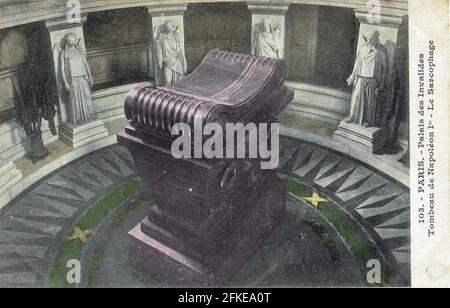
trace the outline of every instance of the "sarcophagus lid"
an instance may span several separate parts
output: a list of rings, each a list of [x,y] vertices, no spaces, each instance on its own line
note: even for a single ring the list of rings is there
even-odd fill
[[[214,122],[222,124],[227,123],[236,123],[261,122],[273,120],[277,115],[293,99],[293,93],[283,85],[286,66],[284,60],[246,55],[213,48],[205,57],[201,63],[192,73],[181,80],[167,87],[156,87],[152,84],[148,83],[141,84],[128,94],[125,104],[125,114],[130,123],[137,131],[152,132],[170,137],[172,126],[176,123],[186,123],[193,127],[195,120],[201,120],[202,125]]]

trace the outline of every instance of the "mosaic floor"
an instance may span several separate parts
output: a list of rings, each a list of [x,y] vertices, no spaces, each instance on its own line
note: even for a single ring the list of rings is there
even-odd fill
[[[382,280],[379,286],[409,286],[409,190],[386,176],[338,153],[290,138],[281,138],[280,174],[288,181],[287,216],[259,253],[254,256],[230,285],[241,286],[366,286],[367,261],[378,259],[382,268]],[[81,261],[81,287],[151,287],[159,284],[134,271],[128,264],[128,231],[140,221],[151,202],[151,196],[144,192],[135,172],[131,155],[122,147],[115,145],[86,156],[61,168],[29,189],[0,211],[0,286],[35,287],[74,287],[67,280],[67,260],[76,259]]]

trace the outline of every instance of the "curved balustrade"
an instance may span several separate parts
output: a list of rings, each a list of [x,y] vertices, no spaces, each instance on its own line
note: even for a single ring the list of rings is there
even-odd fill
[[[52,154],[49,158],[34,165],[30,161],[23,157],[29,142],[21,128],[12,120],[0,125],[0,138],[2,149],[7,149],[1,153],[0,158],[5,158],[2,170],[7,168],[11,176],[9,185],[0,188],[0,209],[34,183],[67,163],[103,147],[116,143],[115,133],[126,124],[123,105],[127,93],[138,84],[129,84],[100,90],[93,93],[94,102],[98,116],[104,120],[109,132],[109,136],[97,142],[75,149],[71,149],[49,133],[48,126],[43,126],[43,135],[44,143],[49,147]],[[383,157],[367,156],[362,156],[360,152],[352,148],[333,141],[330,136],[326,136],[308,128],[306,124],[292,127],[292,115],[294,120],[324,127],[323,120],[327,121],[331,130],[336,127],[337,119],[343,117],[342,111],[349,106],[344,104],[348,97],[347,93],[321,87],[287,81],[286,85],[298,95],[303,92],[309,92],[308,99],[313,104],[323,100],[335,101],[337,107],[333,110],[323,111],[320,106],[312,107],[295,99],[287,108],[285,115],[281,117],[281,134],[321,145],[330,148],[361,160],[368,165],[388,174],[397,181],[409,187],[408,168]],[[19,170],[10,166],[14,159]],[[284,119],[291,117],[290,122]],[[309,123],[305,117],[311,118]],[[20,170],[25,177],[20,176]],[[295,117],[301,115],[300,119]]]
[[[305,54],[305,59],[293,59],[291,55],[301,48],[292,33],[301,35],[296,31],[288,31],[293,25],[289,12],[305,12],[304,8],[320,6],[346,8],[350,10],[350,16],[355,9],[354,24],[359,19],[361,26],[359,35],[370,27],[363,20],[368,9],[366,0],[301,0],[283,1],[275,4],[266,1],[202,0],[183,1],[173,0],[161,1],[127,0],[81,0],[81,22],[74,25],[65,23],[65,17],[68,11],[67,0],[12,1],[0,1],[0,44],[8,28],[30,23],[45,22],[46,26],[42,29],[50,33],[49,49],[54,49],[55,42],[59,42],[61,32],[73,31],[82,35],[86,15],[95,14],[99,12],[119,9],[142,8],[145,16],[152,20],[153,27],[163,21],[167,14],[180,21],[189,17],[189,8],[218,2],[240,3],[241,7],[249,10],[247,23],[253,27],[258,20],[254,17],[260,15],[275,16],[281,27],[286,26],[283,42],[288,68],[287,86],[295,92],[295,98],[285,111],[285,117],[281,117],[282,133],[328,147],[360,159],[360,153],[346,146],[340,147],[332,139],[332,134],[324,136],[308,129],[301,121],[321,123],[323,130],[333,131],[349,111],[350,89],[336,89],[323,85],[311,83],[307,75],[303,75],[303,62],[307,63],[305,67],[313,73],[316,68],[314,54],[309,51]],[[126,95],[136,84],[126,82],[122,85],[108,87],[92,92],[96,112],[108,131],[109,135],[97,141],[79,148],[72,148],[62,143],[57,136],[52,136],[46,124],[42,127],[44,143],[49,147],[52,154],[49,158],[33,165],[23,157],[30,141],[12,117],[0,122],[0,180],[7,171],[12,181],[7,185],[0,185],[0,208],[36,181],[65,164],[92,151],[114,143],[116,131],[124,125],[125,121],[123,106]],[[148,31],[148,38],[140,42],[122,43],[117,46],[88,46],[98,38],[92,36],[84,44],[84,38],[80,37],[81,45],[85,45],[96,84],[113,84],[118,75],[131,82],[126,74],[132,75],[138,72],[140,77],[136,81],[153,79],[156,69],[154,59],[151,53],[153,29],[146,24],[141,24],[141,28]],[[402,17],[407,14],[408,4],[406,0],[382,1],[382,35],[395,40]],[[183,40],[189,67],[201,55],[205,40],[200,40],[194,29],[183,29],[181,21],[180,34]],[[391,172],[391,176],[408,186],[407,175],[408,169],[381,156],[371,159],[365,159],[365,163],[386,172],[395,167],[395,172]],[[18,67],[2,68],[0,62],[0,113],[2,113],[2,104],[11,110],[12,104],[9,86],[11,79]],[[250,49],[251,42],[242,42],[235,39],[235,49],[243,50]],[[333,57],[348,58],[355,50],[338,55],[331,53]],[[319,25],[323,16],[311,10]],[[227,40],[219,37],[214,44],[227,44]],[[306,48],[315,51],[317,44],[313,42]],[[84,35],[90,35],[91,24],[88,29],[84,28]],[[114,68],[119,62],[122,70],[118,73]],[[330,75],[341,80],[343,76]],[[322,74],[324,68],[320,67],[318,73]],[[17,170],[10,164],[15,161]],[[292,69],[293,65],[299,66],[297,70]],[[193,23],[185,23],[189,28]],[[23,177],[18,176],[22,171]],[[230,46],[216,46],[225,48]],[[295,6],[301,4],[308,6]]]

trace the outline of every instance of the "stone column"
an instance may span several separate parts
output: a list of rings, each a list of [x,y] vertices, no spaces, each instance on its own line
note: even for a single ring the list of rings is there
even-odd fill
[[[153,72],[156,84],[159,86],[163,86],[171,83],[171,81],[166,81],[169,77],[165,78],[164,67],[165,64],[162,62],[161,55],[158,57],[159,52],[157,47],[162,38],[169,31],[174,32],[166,37],[171,40],[178,40],[180,52],[179,58],[175,61],[179,61],[179,68],[176,69],[177,78],[181,78],[186,72],[187,64],[185,54],[185,46],[184,15],[187,10],[187,4],[178,4],[176,5],[153,5],[147,7],[152,21],[152,32],[153,40],[152,44]],[[164,26],[169,25],[169,28]]]
[[[59,101],[58,116],[60,125],[59,130],[59,135],[61,140],[72,147],[75,148],[91,142],[108,136],[108,132],[102,120],[98,119],[80,124],[72,124],[68,122],[67,104],[68,103],[64,85],[61,83],[60,64],[59,54],[61,50],[61,43],[64,37],[70,33],[74,34],[76,38],[76,44],[85,52],[86,50],[83,29],[83,25],[88,16],[83,14],[78,22],[69,22],[67,17],[46,20],[46,26],[49,32],[52,49],[55,72],[57,82]],[[94,103],[94,113],[96,112]]]
[[[248,2],[248,8],[252,14],[252,36],[251,51],[253,55],[266,56],[271,57],[284,58],[285,52],[285,36],[286,32],[285,25],[285,16],[289,8],[289,4],[274,4],[270,3]]]
[[[364,127],[359,125],[341,122],[337,130],[334,135],[334,138],[343,142],[355,145],[358,147],[368,150],[373,153],[383,153],[388,137],[388,130],[386,120],[388,116],[387,112],[390,108],[392,104],[393,85],[394,73],[394,62],[399,28],[402,23],[403,13],[394,14],[381,11],[381,16],[372,16],[366,11],[357,9],[354,14],[360,23],[359,35],[358,36],[357,55],[361,47],[365,42],[365,36],[376,31],[379,33],[379,39],[380,43],[384,48],[387,54],[387,71],[384,88],[381,101],[381,118],[379,127]]]

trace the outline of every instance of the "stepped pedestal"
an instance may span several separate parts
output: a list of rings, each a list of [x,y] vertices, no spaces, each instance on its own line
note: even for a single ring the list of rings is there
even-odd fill
[[[59,133],[62,141],[67,144],[73,148],[79,147],[83,145],[108,136],[108,132],[102,120],[96,120],[78,125],[71,124],[66,122],[61,125]]]
[[[263,186],[258,198],[249,203],[243,204],[241,208],[230,215],[224,225],[224,231],[214,239],[212,244],[207,244],[209,239],[202,239],[194,236],[181,227],[169,222],[162,217],[157,205],[152,206],[149,215],[130,231],[129,254],[130,261],[137,270],[146,274],[153,279],[176,286],[195,286],[199,287],[212,286],[223,286],[238,274],[245,262],[261,248],[276,227],[284,219],[286,188],[284,181],[276,177]]]
[[[364,127],[359,125],[341,122],[338,127],[334,134],[334,139],[343,143],[349,144],[360,148],[373,154],[378,154],[382,153],[383,148],[387,140],[387,136],[383,128],[371,127]]]

